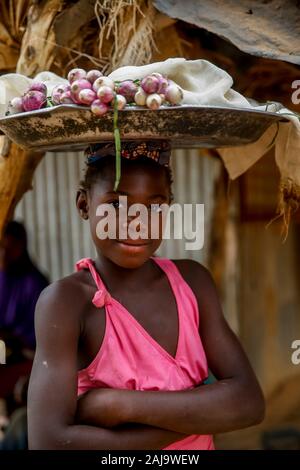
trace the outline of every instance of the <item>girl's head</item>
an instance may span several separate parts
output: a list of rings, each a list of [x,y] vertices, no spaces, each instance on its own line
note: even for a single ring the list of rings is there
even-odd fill
[[[164,142],[122,143],[121,177],[117,191],[114,191],[115,175],[115,157],[113,144],[98,144],[89,148],[87,152],[87,168],[80,188],[77,194],[77,207],[82,218],[89,219],[92,237],[98,253],[103,255],[119,266],[126,268],[136,268],[142,265],[157,249],[161,243],[163,230],[163,213],[160,208],[160,204],[169,205],[172,199],[171,187],[172,183],[171,171],[169,167],[170,147],[168,143]],[[109,236],[104,237],[109,230]],[[143,214],[139,211],[141,207]]]

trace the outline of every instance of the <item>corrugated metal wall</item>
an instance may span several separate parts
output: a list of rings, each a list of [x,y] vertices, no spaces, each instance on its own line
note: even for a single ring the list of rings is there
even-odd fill
[[[69,274],[73,271],[75,262],[82,257],[94,257],[95,253],[90,237],[88,222],[81,219],[78,214],[75,205],[76,190],[84,167],[84,161],[82,153],[47,153],[45,157],[37,169],[34,178],[33,190],[27,193],[17,207],[15,218],[24,222],[28,231],[30,253],[42,271],[46,273],[52,281]],[[213,193],[214,182],[221,166],[217,160],[201,155],[198,150],[180,150],[173,152],[172,161],[174,177],[174,189],[175,202],[184,203],[205,203],[205,239],[204,248],[199,251],[185,251],[185,240],[165,240],[157,254],[171,258],[191,258],[205,263],[209,240],[210,221],[213,207]]]

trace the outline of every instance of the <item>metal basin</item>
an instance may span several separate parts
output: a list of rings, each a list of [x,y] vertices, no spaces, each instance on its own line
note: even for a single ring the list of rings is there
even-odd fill
[[[154,111],[139,107],[131,107],[119,112],[118,126],[120,130],[121,138],[125,140],[140,139],[171,139],[173,148],[194,148],[199,147],[206,148],[239,146],[251,143],[257,140],[272,123],[287,120],[278,114],[250,109],[204,106],[190,106],[184,105],[171,107],[164,106]],[[93,115],[89,108],[75,105],[60,105],[55,107],[7,116],[0,119],[0,129],[12,140],[24,148],[32,150],[58,151],[83,149],[89,143],[113,140],[113,112],[111,111],[100,117]]]

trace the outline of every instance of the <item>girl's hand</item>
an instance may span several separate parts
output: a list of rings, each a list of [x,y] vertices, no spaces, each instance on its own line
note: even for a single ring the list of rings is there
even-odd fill
[[[94,389],[89,391],[79,398],[77,405],[76,421],[81,424],[85,424],[96,425],[101,427],[110,428],[126,423],[128,421],[127,417],[128,409],[126,397],[128,397],[129,390],[124,390],[105,388],[100,389]]]

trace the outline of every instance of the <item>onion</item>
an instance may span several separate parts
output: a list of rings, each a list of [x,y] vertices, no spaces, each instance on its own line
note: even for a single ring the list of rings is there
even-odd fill
[[[60,97],[60,104],[73,104],[74,102],[72,98],[71,92],[70,90],[66,90]]]
[[[70,84],[71,84],[76,80],[78,80],[86,78],[86,72],[84,69],[78,68],[73,68],[75,69],[70,70],[67,77]]]
[[[139,87],[137,93],[136,93],[134,98],[135,102],[138,106],[144,106],[146,103],[147,96],[148,96],[141,87]]]
[[[114,98],[115,94],[113,90],[108,86],[102,86],[98,89],[97,94],[97,95],[101,102],[106,104],[111,102]]]
[[[159,87],[159,83],[160,83],[158,78],[154,76],[149,75],[144,78],[141,83],[141,86],[146,93],[148,94],[152,94],[157,92]]]
[[[96,79],[104,75],[98,70],[91,70],[87,72],[86,79],[92,84],[94,83]]]
[[[71,97],[74,103],[77,104],[82,104],[79,98],[79,93],[74,93],[71,91],[70,90]]]
[[[103,86],[107,86],[114,90],[115,86],[114,81],[108,77],[104,76],[97,78],[93,84],[93,89],[97,94],[98,89]]]
[[[10,114],[16,114],[24,111],[22,98],[20,97],[14,97],[9,103],[8,110]]]
[[[169,85],[169,81],[165,78],[163,76],[160,80],[159,78],[159,86],[157,92],[160,94],[165,94],[167,89]]]
[[[150,76],[153,76],[159,79],[159,80],[165,77],[160,73],[154,72],[150,74],[152,75]]]
[[[123,95],[117,94],[115,98],[116,98],[117,102],[117,109],[120,110],[124,109],[127,103],[126,99]]]
[[[70,85],[61,84],[55,86],[52,91],[51,99],[54,105],[55,104],[60,104],[60,98],[63,93],[69,90],[70,90]]]
[[[136,84],[131,80],[125,80],[116,86],[117,93],[124,96],[125,97],[127,102],[129,103],[134,101],[134,98],[138,88]]]
[[[180,87],[179,87],[175,84],[170,84],[167,88],[165,94],[166,100],[170,103],[175,105],[180,103],[182,101],[183,97],[183,93]]]
[[[31,90],[33,91],[28,91],[22,98],[22,102],[24,110],[25,111],[31,111],[39,109],[46,105],[46,98],[44,94],[39,91]]]
[[[97,98],[96,94],[93,90],[89,89],[84,89],[80,91],[78,95],[78,98],[80,102],[87,105],[91,105],[93,101],[95,101]]]
[[[47,86],[42,82],[37,82],[33,81],[29,89],[29,91],[38,91],[42,93],[46,96],[47,96]]]
[[[97,99],[92,103],[91,108],[92,113],[98,116],[104,115],[108,110],[109,109],[107,105],[104,103],[103,103],[98,99]]]
[[[79,80],[75,80],[71,85],[71,89],[72,93],[79,94],[80,91],[84,89],[91,89],[92,87],[91,83],[87,80],[85,79],[81,79]]]
[[[161,106],[162,102],[162,100],[159,94],[152,94],[147,97],[146,102],[147,107],[151,109],[151,110],[155,110],[157,109]]]

